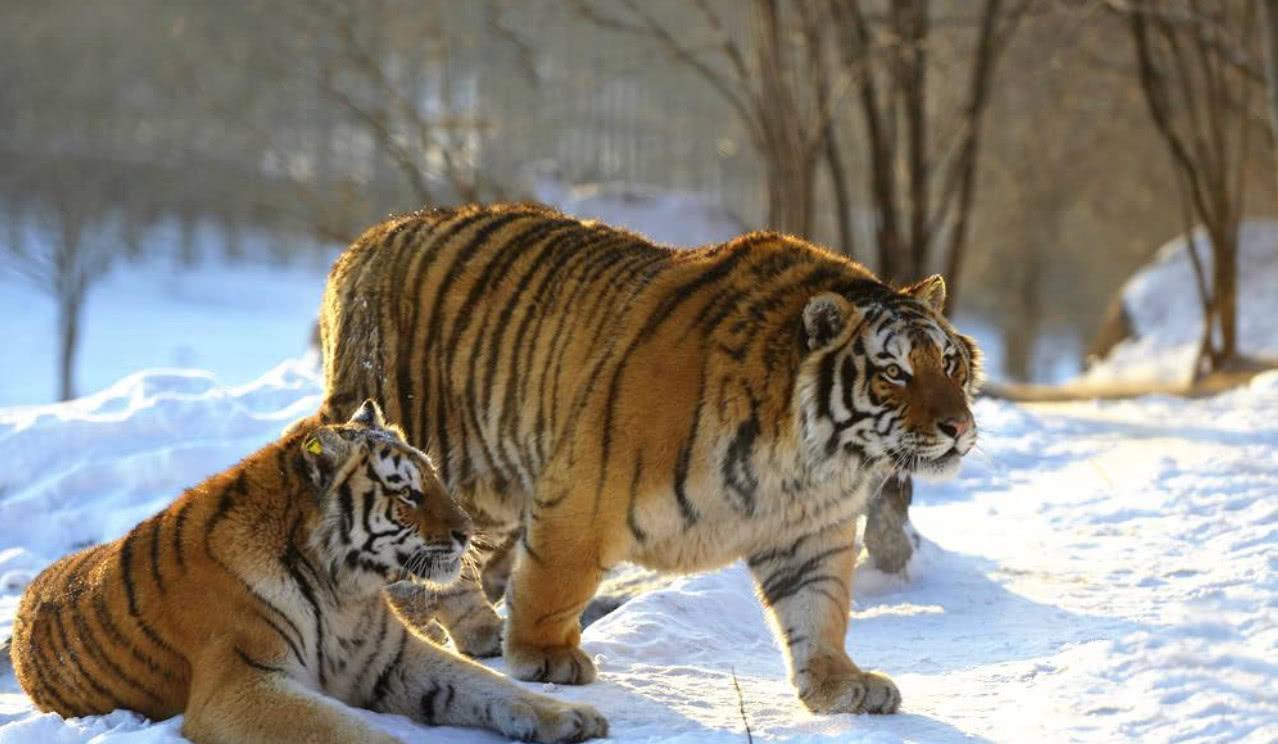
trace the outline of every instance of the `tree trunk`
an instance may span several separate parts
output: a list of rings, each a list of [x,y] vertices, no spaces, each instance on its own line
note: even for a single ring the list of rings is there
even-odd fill
[[[802,158],[788,150],[777,147],[770,147],[765,154],[767,160],[766,187],[768,194],[769,211],[767,228],[805,238],[811,238],[811,226],[814,210],[813,199],[816,177],[815,161],[810,158]]]
[[[74,373],[80,327],[81,314],[85,292],[83,281],[73,281],[73,285],[65,289],[59,298],[58,316],[59,340],[59,401],[66,401],[75,397]]]
[[[1216,358],[1213,367],[1217,369],[1233,360],[1237,355],[1237,261],[1239,229],[1236,223],[1227,228],[1219,238],[1214,256],[1213,268],[1215,309],[1219,325],[1219,335],[1215,345]]]
[[[825,130],[825,158],[830,176],[838,229],[839,252],[852,259],[856,259],[855,239],[852,222],[852,199],[847,182],[846,173],[835,136],[834,127],[827,122]]]
[[[1267,86],[1269,95],[1270,113],[1270,122],[1273,138],[1278,141],[1278,0],[1263,0],[1262,7],[1262,20],[1265,31],[1266,65]],[[1275,176],[1278,177],[1278,169],[1275,169]]]

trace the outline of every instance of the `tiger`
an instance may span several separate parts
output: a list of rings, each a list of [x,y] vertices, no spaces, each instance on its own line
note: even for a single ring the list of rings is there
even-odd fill
[[[978,385],[981,353],[943,315],[946,287],[939,275],[896,290],[844,255],[793,236],[765,231],[690,250],[658,245],[633,232],[529,203],[434,208],[392,218],[365,231],[334,261],[320,308],[324,393],[316,419],[336,420],[363,398],[374,398],[438,464],[441,478],[493,545],[516,539],[504,623],[486,601],[482,581],[464,580],[446,602],[463,623],[442,622],[459,649],[474,655],[503,653],[509,674],[523,680],[585,685],[597,676],[581,644],[580,616],[605,573],[624,560],[664,572],[701,572],[744,558],[785,650],[789,677],[802,703],[813,712],[895,713],[901,694],[887,675],[857,667],[845,649],[858,519],[876,488],[899,475],[950,476],[977,439],[970,405]]]
[[[445,586],[456,579],[474,528],[443,487],[426,455],[410,446],[371,400],[342,423],[297,430],[193,488],[120,539],[66,556],[43,571],[23,593],[13,629],[10,652],[18,681],[38,708],[72,718],[128,708],[156,721],[184,713],[181,734],[196,742],[398,742],[355,715],[345,705],[404,715],[427,724],[484,727],[523,741],[566,742],[607,735],[607,721],[594,709],[527,692],[512,681],[411,633],[382,590],[403,578],[425,587]]]

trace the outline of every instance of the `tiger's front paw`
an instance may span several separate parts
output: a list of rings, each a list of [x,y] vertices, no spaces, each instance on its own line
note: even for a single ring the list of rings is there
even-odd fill
[[[486,658],[498,656],[502,651],[502,619],[489,607],[485,607],[454,627],[449,629],[449,633],[458,651],[465,655],[477,658]]]
[[[577,704],[567,704],[542,696],[529,696],[511,704],[506,725],[500,728],[502,733],[515,739],[553,744],[584,741],[591,738],[606,737],[608,733],[608,721],[592,706]]]
[[[509,675],[521,680],[577,685],[591,683],[596,677],[595,665],[580,648],[565,646],[548,647],[544,648],[508,643],[504,653]]]
[[[864,672],[854,668],[818,677],[814,675],[802,675],[799,681],[799,695],[804,704],[814,713],[854,713],[891,714],[897,711],[901,702],[901,694],[890,678],[878,672]]]

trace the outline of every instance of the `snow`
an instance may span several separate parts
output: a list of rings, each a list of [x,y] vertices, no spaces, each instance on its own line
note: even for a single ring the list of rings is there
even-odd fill
[[[1121,342],[1103,359],[1088,369],[1083,378],[1092,382],[1126,381],[1183,382],[1189,378],[1202,333],[1201,308],[1186,239],[1181,235],[1160,248],[1152,261],[1126,282],[1120,294],[1133,326],[1134,337]],[[1242,223],[1239,238],[1238,336],[1240,350],[1247,355],[1278,359],[1278,220],[1251,219]],[[1209,285],[1212,266],[1209,240],[1201,226],[1192,233]]]
[[[861,568],[847,645],[860,665],[893,673],[905,696],[903,713],[891,717],[813,716],[802,709],[790,690],[781,656],[742,565],[684,578],[633,600],[585,630],[583,647],[599,661],[601,681],[583,688],[555,687],[550,694],[590,702],[610,716],[614,741],[739,742],[745,735],[733,675],[738,683],[752,732],[761,741],[869,742],[991,740],[1274,741],[1278,733],[1278,511],[1278,373],[1269,373],[1242,389],[1203,401],[1156,397],[1132,401],[1027,407],[983,399],[975,411],[984,439],[956,482],[923,486],[912,513],[924,541],[904,580]],[[98,394],[64,404],[0,409],[0,447],[5,453],[0,505],[0,638],[9,632],[21,589],[42,566],[83,544],[115,538],[188,486],[274,438],[285,424],[315,407],[320,387],[312,358],[282,364],[249,385],[227,386],[198,371],[153,371],[134,374]],[[0,743],[35,742],[178,742],[180,721],[152,724],[126,712],[73,721],[34,712],[7,669],[0,678]],[[408,741],[428,740],[431,732],[404,719],[360,713]],[[450,741],[497,741],[485,732],[455,730]]]
[[[249,382],[287,356],[297,356],[307,348],[329,263],[327,258],[302,266],[272,266],[247,262],[229,264],[207,261],[188,268],[162,257],[118,266],[90,289],[86,303],[76,375],[77,391],[98,391],[135,370],[162,367],[209,369],[222,382],[235,385]],[[0,274],[0,338],[5,338],[5,353],[0,356],[0,405],[45,403],[57,397],[56,308],[52,299],[32,286]]]
[[[636,231],[657,242],[682,247],[689,247],[724,242],[745,232],[746,228],[722,206],[720,200],[711,194],[675,191],[625,184],[594,184],[566,185],[543,163],[535,163],[530,168],[531,189],[538,200],[554,206],[567,214],[584,219],[591,219]]]
[[[596,705],[608,716],[617,742],[744,742],[743,708],[754,738],[770,742],[1278,741],[1278,373],[1269,373],[1234,391],[1203,401],[1154,396],[1134,400],[1027,406],[982,399],[975,410],[983,439],[955,482],[919,485],[911,515],[923,542],[903,579],[859,568],[847,646],[859,664],[891,673],[905,695],[902,713],[888,717],[817,716],[806,713],[790,689],[782,657],[742,565],[682,578],[632,600],[585,630],[583,644],[600,666],[600,681],[584,688],[530,686],[539,691]],[[183,490],[275,438],[286,423],[315,409],[321,389],[315,358],[303,354],[327,266],[202,265],[194,273],[152,260],[118,267],[92,294],[78,377],[80,389],[95,392],[64,404],[40,405],[53,395],[52,303],[19,284],[0,284],[0,330],[7,342],[0,368],[0,637],[7,638],[22,589],[44,565],[84,545],[116,538]],[[569,212],[628,225],[662,241],[683,245],[711,242],[740,232],[734,221],[706,198],[616,188],[560,189],[538,194]],[[1141,336],[1105,362],[1113,375],[1173,366],[1178,347],[1197,339],[1184,258],[1171,244],[1125,293]],[[71,721],[35,711],[0,658],[0,743],[139,744],[180,741],[180,719],[152,723],[126,711]],[[1255,223],[1244,230],[1243,349],[1278,354],[1278,262],[1272,254],[1278,223]],[[407,741],[496,742],[499,736],[474,730],[433,731],[402,718],[356,712]],[[991,334],[962,318],[960,328]]]

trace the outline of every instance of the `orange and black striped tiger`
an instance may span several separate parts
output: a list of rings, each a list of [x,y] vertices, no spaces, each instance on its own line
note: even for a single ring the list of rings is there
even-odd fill
[[[490,728],[512,737],[546,742],[573,741],[606,734],[606,722],[595,710],[528,693],[503,677],[412,634],[392,611],[382,590],[402,576],[431,586],[456,580],[472,526],[440,484],[426,456],[406,444],[397,428],[386,426],[376,405],[369,401],[344,424],[300,429],[195,487],[121,539],[62,558],[40,574],[24,594],[15,621],[11,652],[18,681],[40,709],[74,717],[128,708],[158,720],[185,713],[182,734],[198,742],[397,742],[344,709],[337,701],[432,723]]]
[[[844,650],[857,519],[873,489],[894,473],[951,474],[976,439],[969,403],[978,377],[978,351],[943,318],[944,281],[935,276],[897,292],[855,262],[793,237],[763,231],[692,251],[657,246],[636,234],[524,204],[437,210],[395,218],[368,230],[339,258],[330,275],[320,319],[327,395],[319,419],[337,420],[367,396],[382,402],[413,443],[432,453],[445,483],[486,533],[520,534],[502,642],[510,673],[518,678],[580,684],[594,679],[594,667],[579,647],[579,617],[605,571],[622,560],[671,571],[702,570],[745,557],[788,649],[792,679],[802,700],[814,711],[893,712],[900,696],[887,676],[860,671]],[[472,580],[470,597],[451,599],[468,628],[444,622],[461,649],[484,654],[500,623]]]

